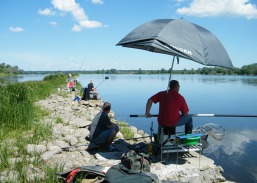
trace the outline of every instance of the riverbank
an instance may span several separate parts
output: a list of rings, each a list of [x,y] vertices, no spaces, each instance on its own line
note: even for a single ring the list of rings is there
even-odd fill
[[[34,154],[40,154],[40,161],[43,161],[46,165],[54,167],[62,167],[63,171],[67,171],[80,166],[97,165],[108,167],[120,163],[120,156],[131,147],[137,145],[143,146],[149,142],[150,138],[143,138],[135,140],[124,140],[123,134],[119,133],[114,143],[119,152],[102,152],[96,151],[92,153],[87,150],[89,142],[84,139],[89,133],[88,129],[84,127],[90,124],[93,118],[101,109],[103,101],[99,100],[82,101],[81,104],[72,103],[72,98],[73,96],[66,87],[63,88],[59,88],[57,92],[46,99],[38,101],[36,104],[49,111],[49,115],[41,122],[52,126],[52,136],[51,140],[38,143],[39,144],[26,144],[27,155],[32,159]],[[226,180],[222,175],[222,168],[214,164],[213,160],[201,155],[199,160],[199,154],[192,152],[190,157],[180,157],[177,162],[176,156],[171,155],[165,159],[166,163],[164,164],[158,161],[152,163],[151,168],[151,172],[156,174],[160,180],[166,180],[186,182],[222,182]],[[27,168],[27,178],[28,182],[33,182],[40,177],[44,177],[44,172],[31,163]],[[10,180],[15,181],[17,177],[18,172],[11,172],[5,171],[0,173],[0,181]],[[142,131],[138,130],[134,127],[130,127],[131,131],[135,134],[134,137],[136,138],[144,136],[150,136]],[[12,158],[11,162],[19,161],[19,157],[17,152],[17,156]],[[118,122],[114,117],[113,111],[111,114],[113,122]]]

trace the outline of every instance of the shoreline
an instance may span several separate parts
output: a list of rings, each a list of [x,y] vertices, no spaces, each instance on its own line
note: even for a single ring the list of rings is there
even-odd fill
[[[150,142],[150,138],[141,138],[149,135],[133,126],[128,127],[135,133],[134,137],[139,139],[126,141],[121,133],[118,133],[114,143],[119,152],[97,152],[93,153],[86,150],[89,144],[90,143],[84,139],[89,133],[88,128],[80,128],[90,124],[95,115],[100,111],[103,104],[103,100],[97,100],[81,101],[81,105],[77,104],[72,105],[72,95],[66,87],[64,87],[46,99],[35,103],[50,112],[50,115],[41,122],[52,126],[52,139],[48,142],[44,141],[39,144],[27,144],[26,148],[29,155],[31,156],[35,153],[40,153],[41,161],[50,166],[63,166],[64,171],[69,171],[77,167],[84,166],[101,165],[99,166],[109,167],[120,163],[121,156],[124,152],[128,151],[130,147],[138,145],[142,146]],[[201,154],[200,158],[198,153],[193,152],[190,157],[182,157],[178,160],[171,154],[164,164],[158,161],[151,163],[151,172],[157,175],[160,180],[165,180],[185,182],[226,182],[225,178],[221,175],[223,171],[222,167],[214,165],[214,161]],[[40,176],[41,170],[35,171],[36,167],[32,166],[28,168],[28,172],[35,172],[28,175],[30,183],[34,181],[36,177]],[[5,177],[0,175],[0,181],[6,178],[15,180],[15,176],[9,176]],[[117,122],[112,111],[110,115],[113,122]],[[69,146],[68,150],[64,148]]]

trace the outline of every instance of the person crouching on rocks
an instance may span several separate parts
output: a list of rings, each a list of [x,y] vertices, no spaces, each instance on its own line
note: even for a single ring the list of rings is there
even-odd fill
[[[116,135],[119,131],[119,129],[118,125],[112,122],[111,121],[108,115],[111,109],[111,105],[108,101],[103,104],[102,111],[97,114],[94,118],[90,126],[90,131],[89,138],[91,142],[102,146],[103,144],[107,151],[114,151],[116,150],[115,146],[111,145],[116,136]]]

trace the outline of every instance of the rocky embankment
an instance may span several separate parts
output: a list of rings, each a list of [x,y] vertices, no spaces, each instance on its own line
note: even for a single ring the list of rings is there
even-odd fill
[[[91,151],[87,151],[89,142],[84,139],[89,133],[88,129],[85,126],[89,125],[94,117],[101,109],[103,101],[97,100],[82,101],[81,104],[73,104],[72,101],[73,95],[66,89],[58,89],[58,91],[47,99],[37,102],[38,105],[50,111],[50,114],[48,118],[44,119],[44,123],[52,124],[52,131],[53,135],[51,141],[38,144],[29,144],[26,146],[28,155],[37,152],[41,153],[41,160],[45,162],[46,164],[55,166],[56,165],[64,166],[64,172],[80,166],[97,165],[108,167],[120,163],[121,155],[132,147],[138,145],[144,149],[145,144],[150,142],[150,138],[139,138],[137,137],[150,136],[142,131],[138,130],[134,127],[130,127],[135,134],[136,140],[124,140],[123,135],[119,132],[114,143],[119,152],[100,152],[99,150]],[[198,153],[192,152],[192,153],[177,157],[177,153],[170,154],[163,157],[166,163],[160,162],[160,157],[153,157],[153,162],[151,165],[151,172],[156,174],[160,180],[166,180],[184,182],[221,182],[226,181],[222,174],[223,171],[221,167],[214,164],[214,161],[201,154],[200,158]],[[37,173],[36,168],[32,167],[30,177],[43,175],[42,171]],[[112,117],[112,121],[116,122],[115,118]],[[109,114],[113,117],[114,113]]]

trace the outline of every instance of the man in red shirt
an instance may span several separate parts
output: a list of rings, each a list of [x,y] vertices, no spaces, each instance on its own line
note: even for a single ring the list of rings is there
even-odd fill
[[[154,95],[150,98],[148,100],[146,106],[146,111],[145,115],[148,117],[151,117],[150,110],[153,102],[154,104],[159,103],[159,110],[158,119],[159,129],[164,126],[164,133],[167,134],[175,134],[175,130],[176,126],[180,126],[185,125],[185,134],[191,134],[193,126],[192,117],[188,115],[188,111],[189,111],[187,104],[183,96],[178,93],[179,91],[180,86],[178,81],[176,80],[171,80],[169,85],[170,89],[167,91],[162,91]]]

